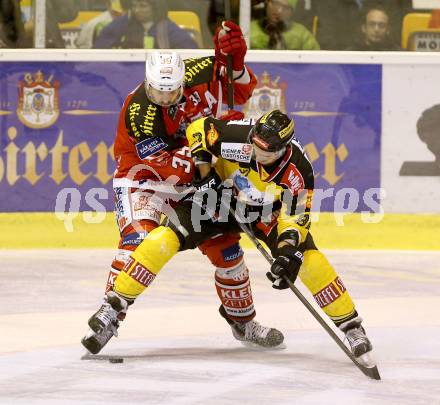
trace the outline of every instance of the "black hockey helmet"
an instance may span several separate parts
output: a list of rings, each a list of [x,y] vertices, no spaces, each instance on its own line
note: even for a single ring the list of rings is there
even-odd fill
[[[273,110],[259,118],[250,133],[249,140],[259,148],[269,152],[276,152],[287,146],[294,137],[294,121],[285,114],[279,110]]]

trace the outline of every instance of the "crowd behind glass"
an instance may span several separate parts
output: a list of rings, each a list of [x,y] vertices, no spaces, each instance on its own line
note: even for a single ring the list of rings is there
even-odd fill
[[[356,50],[385,51],[416,50],[435,51],[440,50],[440,9],[415,9],[412,0],[253,0],[246,3],[251,7],[249,26],[249,49],[301,50]],[[225,17],[224,0],[46,0],[45,48],[110,49],[155,49],[213,48],[212,37],[216,28]],[[40,23],[35,18],[35,0],[0,0],[0,48],[33,48],[35,43],[34,39],[35,25]],[[233,21],[240,23],[240,0],[230,0]],[[421,34],[418,38],[412,34]]]

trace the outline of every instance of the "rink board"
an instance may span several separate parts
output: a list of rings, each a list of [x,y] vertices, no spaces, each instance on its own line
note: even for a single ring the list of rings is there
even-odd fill
[[[259,84],[252,99],[244,108],[247,116],[258,116],[267,109],[282,108],[295,117],[297,133],[315,167],[316,189],[331,196],[321,201],[314,200],[314,210],[326,212],[378,211],[379,200],[389,219],[377,224],[344,226],[345,233],[336,240],[332,236],[334,219],[313,226],[324,246],[370,247],[374,248],[402,246],[417,249],[438,249],[438,215],[440,211],[440,176],[433,165],[434,157],[417,132],[417,124],[423,113],[438,104],[438,72],[440,61],[436,54],[319,52],[266,52],[250,51],[248,55],[249,65],[258,76]],[[112,246],[117,237],[111,213],[113,208],[111,182],[114,165],[112,146],[119,109],[127,93],[136,86],[143,75],[143,51],[6,51],[0,53],[0,193],[0,213],[14,213],[11,217],[1,215],[1,227],[12,232],[2,232],[3,246]],[[92,236],[84,242],[66,232],[63,223],[53,217],[58,192],[68,189],[76,202],[68,198],[58,206],[75,211],[75,203],[84,211],[95,210],[91,217],[108,214],[104,222],[79,226]],[[183,57],[203,56],[213,51],[184,51]],[[410,231],[416,238],[403,238],[404,224],[411,224]],[[427,215],[399,217],[399,213],[419,213]],[[49,104],[54,108],[43,113],[40,106]],[[34,212],[34,216],[20,216],[17,212]],[[43,98],[33,97],[38,87]],[[29,231],[29,218],[35,230]],[[54,232],[40,232],[51,228]],[[379,198],[379,187],[384,190]]]
[[[314,219],[311,230],[318,248],[335,249],[380,249],[440,250],[440,240],[439,236],[440,222],[440,215],[418,214],[420,215],[387,214],[382,218],[375,216],[364,217],[360,214],[335,215],[331,213],[321,213],[318,218]],[[0,247],[4,249],[57,248],[116,248],[119,238],[118,232],[113,213],[107,213],[101,218],[95,217],[93,213],[75,213],[61,220],[52,213],[0,213]],[[253,247],[251,242],[243,235],[243,246],[249,248]],[[94,218],[94,223],[90,222],[90,218]]]
[[[127,94],[137,86],[144,76],[144,64],[140,62],[77,62],[0,62],[3,113],[0,117],[2,170],[0,174],[0,193],[10,197],[0,200],[0,212],[50,212],[68,209],[70,205],[66,201],[56,204],[57,198],[62,199],[63,190],[77,189],[70,194],[72,210],[113,210],[112,174],[115,164],[112,152],[119,111]],[[251,99],[243,108],[247,116],[256,118],[275,107],[285,111],[295,118],[296,133],[314,164],[316,181],[314,187],[332,195],[321,202],[320,211],[337,211],[347,194],[353,201],[353,211],[375,210],[379,194],[374,192],[370,202],[364,196],[371,190],[377,190],[380,186],[381,95],[382,72],[381,65],[285,63],[250,62],[249,66],[254,70],[260,83]]]

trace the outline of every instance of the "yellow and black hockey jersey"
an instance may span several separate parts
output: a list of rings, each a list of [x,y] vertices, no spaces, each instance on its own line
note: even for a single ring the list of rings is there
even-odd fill
[[[212,118],[203,118],[194,122],[188,127],[186,135],[193,156],[204,161],[210,160],[211,155],[216,157],[215,168],[222,180],[231,179],[238,199],[245,202],[250,207],[272,205],[275,212],[277,205],[273,201],[281,201],[282,208],[277,218],[278,235],[288,230],[295,229],[300,233],[300,243],[306,239],[310,225],[310,214],[314,185],[314,175],[312,166],[300,143],[295,139],[288,145],[285,155],[270,167],[264,167],[256,161],[253,155],[253,146],[248,140],[250,130],[254,124],[253,120],[231,121],[225,122]]]

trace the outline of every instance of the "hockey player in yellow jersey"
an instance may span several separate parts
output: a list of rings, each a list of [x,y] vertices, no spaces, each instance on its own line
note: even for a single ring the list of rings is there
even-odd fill
[[[117,277],[114,288],[109,294],[108,302],[89,319],[89,326],[97,332],[113,334],[118,312],[123,310],[141,294],[161,269],[177,252],[198,247],[211,259],[220,254],[216,247],[216,240],[220,234],[226,240],[236,237],[240,230],[236,221],[247,221],[256,237],[268,244],[275,261],[266,275],[276,289],[289,288],[281,276],[287,276],[293,283],[298,276],[313,295],[317,303],[339,329],[345,333],[354,355],[358,357],[372,350],[372,346],[361,325],[362,321],[344,284],[323,253],[318,250],[310,232],[310,213],[312,204],[314,184],[313,168],[298,140],[294,136],[294,122],[285,114],[277,110],[264,114],[256,123],[251,120],[224,122],[211,118],[204,118],[193,122],[187,130],[187,137],[193,158],[199,170],[199,178],[193,182],[198,192],[176,206],[172,215],[158,228],[150,233],[134,252],[124,270]],[[226,304],[222,301],[221,312],[234,331],[234,322],[225,310]],[[230,202],[237,214],[233,217],[225,207]],[[241,286],[239,295],[247,296],[247,290]],[[212,157],[218,158],[213,166]],[[224,188],[226,184],[233,188]]]

